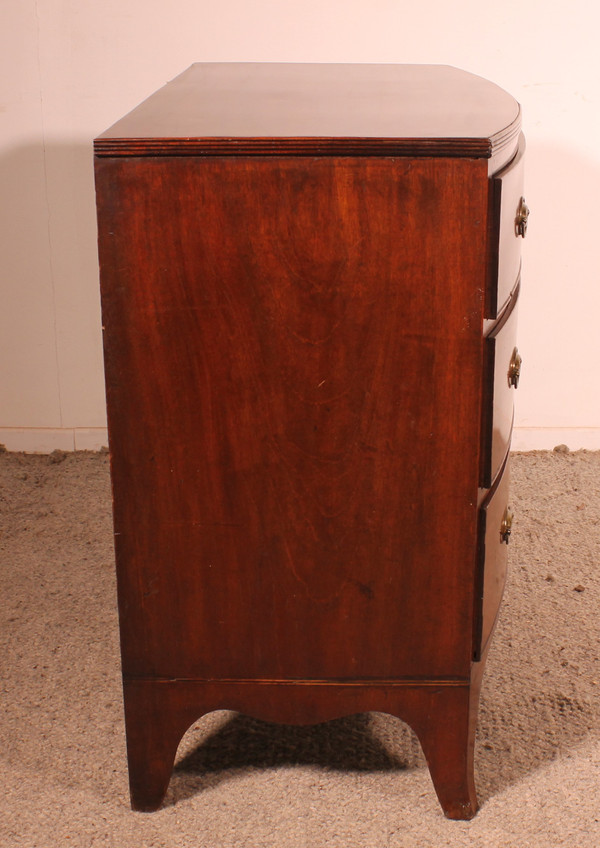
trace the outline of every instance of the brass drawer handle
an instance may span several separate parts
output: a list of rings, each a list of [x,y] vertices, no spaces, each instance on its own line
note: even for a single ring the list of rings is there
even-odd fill
[[[507,506],[504,514],[501,525],[500,530],[500,537],[501,543],[509,544],[513,520],[513,514]]]
[[[510,387],[517,388],[521,373],[522,359],[516,346],[513,350],[508,371],[508,382]]]
[[[520,236],[524,238],[526,235],[529,215],[530,211],[525,201],[524,197],[521,197],[515,221],[515,236]]]

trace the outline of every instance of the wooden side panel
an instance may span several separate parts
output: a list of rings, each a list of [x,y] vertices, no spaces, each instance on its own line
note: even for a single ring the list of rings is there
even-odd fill
[[[487,188],[485,160],[197,158],[97,160],[97,178],[105,353],[123,661],[125,675],[225,679],[455,677],[468,679],[472,653],[479,428]]]

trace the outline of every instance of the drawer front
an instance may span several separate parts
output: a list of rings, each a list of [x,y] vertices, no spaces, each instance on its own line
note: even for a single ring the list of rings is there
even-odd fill
[[[484,343],[485,370],[484,377],[484,404],[482,428],[482,453],[481,486],[485,488],[490,487],[498,472],[509,448],[513,423],[514,401],[514,394],[519,382],[521,362],[516,344],[517,326],[518,287],[513,299],[503,318],[486,339]]]
[[[479,574],[475,629],[475,660],[479,659],[492,633],[498,614],[506,581],[508,557],[508,543],[510,539],[510,526],[512,518],[508,502],[509,498],[510,470],[507,464],[498,485],[482,505],[479,512],[478,533]]]
[[[489,279],[486,307],[486,317],[495,318],[500,315],[510,296],[519,272],[521,257],[521,242],[526,230],[526,223],[522,219],[526,214],[524,210],[523,186],[525,141],[521,135],[517,153],[509,165],[491,179],[491,211]]]

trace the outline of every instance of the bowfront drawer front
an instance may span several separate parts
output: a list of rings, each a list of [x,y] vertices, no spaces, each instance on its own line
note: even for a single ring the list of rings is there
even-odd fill
[[[479,659],[484,650],[493,630],[499,610],[506,580],[508,558],[507,554],[511,531],[512,515],[508,502],[510,477],[508,463],[498,485],[488,496],[480,508],[478,525],[479,539],[479,585],[477,601],[475,643],[475,660]]]
[[[511,294],[518,276],[521,258],[521,240],[526,235],[528,210],[523,197],[523,184],[525,141],[521,135],[517,153],[508,166],[491,179],[490,215],[490,247],[489,278],[486,309],[486,318],[496,318],[501,314]]]
[[[517,327],[518,287],[515,295],[500,321],[484,341],[484,375],[481,486],[487,489],[491,486],[504,460],[509,448],[513,423],[514,395],[519,382],[521,367],[521,358],[516,345]]]

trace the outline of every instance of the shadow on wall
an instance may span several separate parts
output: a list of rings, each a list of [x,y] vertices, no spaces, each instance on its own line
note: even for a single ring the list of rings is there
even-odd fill
[[[3,239],[0,266],[2,285],[2,308],[0,312],[0,381],[3,391],[0,427],[105,427],[93,172],[92,138],[71,142],[30,143],[11,149],[0,157],[0,223]],[[520,347],[526,359],[517,407],[517,426],[598,426],[600,422],[600,394],[588,391],[595,382],[595,364],[600,357],[599,335],[581,332],[582,321],[600,310],[600,292],[596,278],[596,218],[593,200],[600,192],[600,170],[596,162],[568,148],[530,140],[527,153],[526,194],[532,212],[527,240],[523,246],[524,273],[520,311]],[[559,326],[562,344],[556,343]]]
[[[0,157],[0,225],[4,237],[1,255],[2,305],[0,312],[0,381],[4,387],[0,427],[101,427],[105,424],[92,147],[91,141],[78,143],[34,143],[14,148]]]
[[[0,427],[105,427],[97,258],[92,138],[70,143],[57,141],[27,144],[7,151],[0,159],[0,224],[3,235],[0,270],[2,282],[2,308],[0,312],[0,382],[4,388]],[[600,422],[600,394],[588,391],[596,383],[595,364],[600,357],[600,336],[581,332],[582,320],[600,311],[600,295],[595,272],[596,220],[593,200],[600,192],[600,170],[597,163],[572,149],[531,141],[527,151],[526,194],[532,212],[527,240],[523,246],[524,268],[520,315],[520,347],[526,359],[517,407],[517,426],[598,426]],[[556,344],[558,326],[563,343]]]

